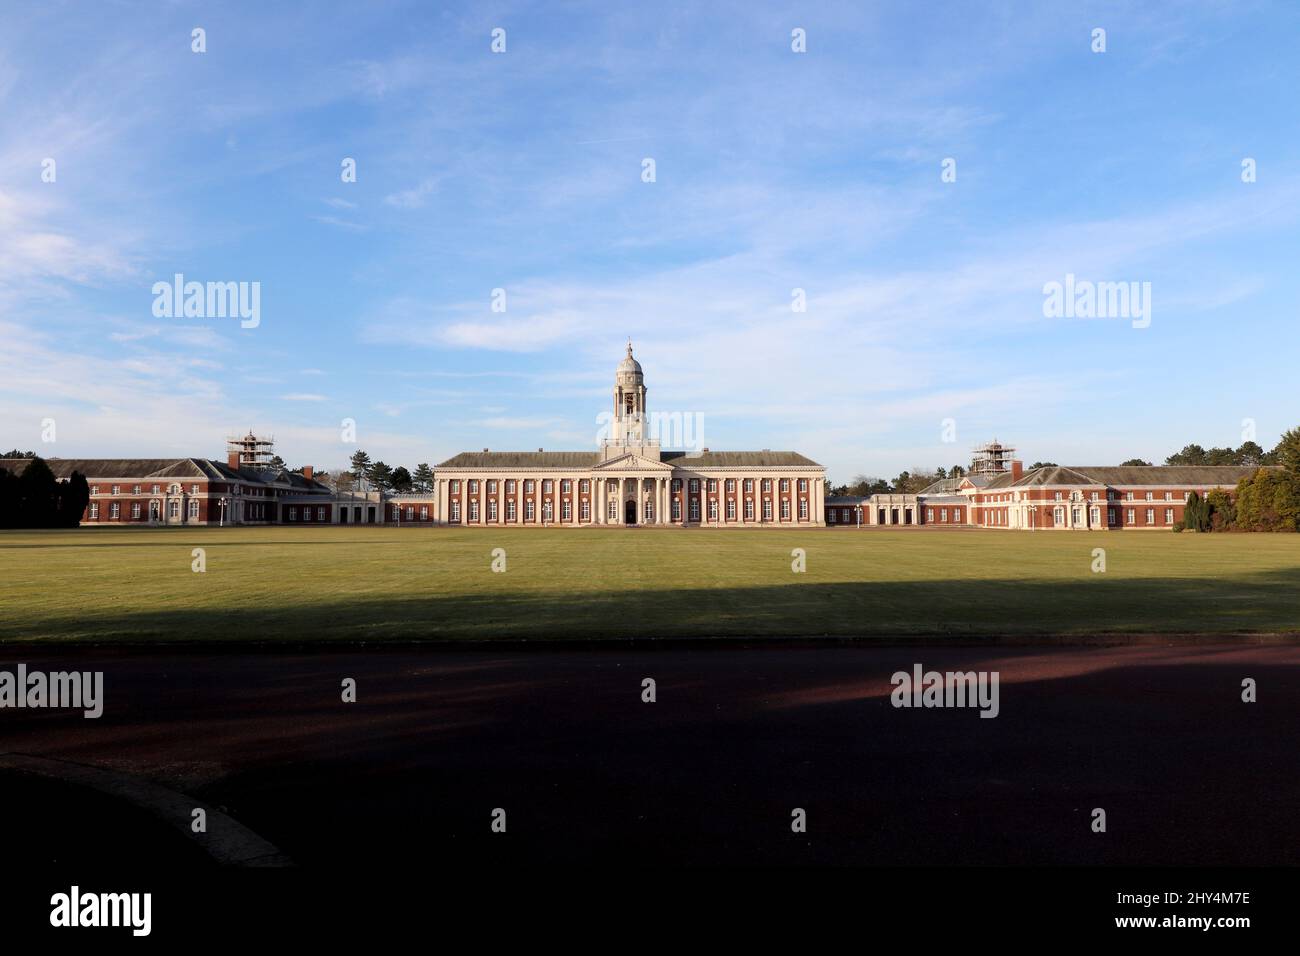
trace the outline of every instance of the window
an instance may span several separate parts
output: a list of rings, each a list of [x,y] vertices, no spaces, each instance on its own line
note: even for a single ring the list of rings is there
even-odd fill
[[[542,507],[542,518],[543,522],[548,522],[553,520],[553,506],[550,499],[544,499]]]
[[[497,521],[498,515],[497,505],[498,501],[494,498],[487,501],[487,512],[488,520],[493,522]]]
[[[733,493],[735,490],[735,479],[727,479],[725,483],[726,493]]]
[[[535,483],[533,480],[525,480],[525,494],[534,494]]]
[[[553,489],[553,482],[549,479],[544,479],[543,481],[542,488],[543,494],[551,494]]]
[[[289,506],[288,511],[289,521],[295,521],[297,518],[297,510],[296,506]]]
[[[479,519],[479,502],[476,500],[471,500],[469,503],[468,520],[471,522],[477,522]]]
[[[1134,494],[1131,490],[1125,492],[1125,499],[1123,500],[1130,501],[1134,501]]]
[[[800,499],[800,505],[799,510],[800,520],[807,520],[808,516],[808,504],[807,499]]]
[[[1099,500],[1099,493],[1095,491],[1090,493],[1090,501],[1094,502]]]
[[[152,485],[151,493],[154,495],[158,495],[160,492],[160,486],[157,484]]]
[[[414,507],[408,505],[406,509],[406,520],[414,520]],[[324,516],[323,512],[323,508],[318,509],[320,519],[323,520]]]
[[[391,519],[394,521],[400,521],[401,517],[401,510],[400,505],[393,504],[391,511]],[[304,520],[310,520],[310,508],[304,508]]]
[[[1146,525],[1154,525],[1154,513],[1155,515],[1154,509],[1146,509]]]
[[[1080,526],[1083,524],[1081,508],[1076,507],[1072,507],[1071,512],[1071,521],[1074,526]]]
[[[198,484],[192,484],[190,487],[190,494],[195,495],[199,494],[199,488]]]
[[[476,480],[467,480],[467,490],[469,494],[477,494],[479,489],[479,482]]]
[[[506,501],[506,515],[507,521],[513,522],[517,520],[517,515],[516,500],[511,498]]]
[[[497,490],[497,484],[496,480],[488,480],[486,483],[486,492],[489,494],[495,494]]]
[[[790,520],[790,504],[789,499],[781,499],[781,520],[787,521]]]
[[[580,493],[585,494],[590,494],[590,480],[582,479],[579,484]]]
[[[707,484],[707,489],[709,493],[716,493],[717,489],[717,479],[708,479]]]
[[[772,519],[772,503],[770,499],[764,499],[763,504],[763,520],[770,522]]]
[[[761,486],[763,493],[770,493],[772,484],[771,479],[763,479]]]
[[[531,522],[535,520],[535,502],[532,498],[525,501],[525,515],[526,521]]]
[[[420,506],[420,520],[425,521],[429,520],[429,511],[427,505]],[[513,505],[513,502],[510,503]]]
[[[1173,501],[1173,494],[1169,491],[1164,491],[1164,501]]]
[[[119,503],[115,502],[110,505],[110,518],[114,520],[118,519],[120,515],[120,507]]]
[[[1090,509],[1090,522],[1092,526],[1100,526],[1100,510],[1097,506]]]
[[[588,499],[582,499],[580,506],[580,516],[579,520],[582,522],[590,522],[590,503]]]
[[[111,485],[111,494],[116,497],[120,492],[120,485]]]
[[[1174,522],[1174,511],[1171,507],[1165,510],[1165,523],[1171,526]]]
[[[141,486],[137,484],[133,488],[133,494],[137,495],[141,494]]]
[[[1154,499],[1153,492],[1147,491],[1145,494],[1145,501],[1153,501]]]
[[[92,503],[89,506],[89,517],[92,519],[98,519],[99,515],[99,507],[98,503]]]
[[[99,495],[99,489],[97,485],[92,485],[90,488],[90,495]]]
[[[188,517],[192,519],[197,519],[199,516],[199,502],[196,500],[190,500],[188,504]]]
[[[925,519],[927,523],[933,523],[935,519],[935,512],[933,508],[927,508],[925,514],[926,515]]]
[[[457,524],[460,520],[460,502],[456,500],[452,500],[449,504],[449,521]]]
[[[169,501],[168,514],[170,518],[179,518],[179,502],[176,500]]]
[[[671,484],[671,491],[677,492],[681,490],[682,483],[681,479],[672,479]]]
[[[805,478],[801,478],[799,481],[799,493],[806,493],[808,488],[808,480]]]
[[[829,524],[836,524],[836,519],[837,509],[833,508],[829,508],[827,512],[827,519]]]
[[[690,502],[690,520],[697,523],[700,519],[699,498],[693,498]]]
[[[789,490],[789,478],[784,478],[780,480],[780,491],[783,493],[787,493]]]
[[[1108,525],[1113,526],[1117,524],[1117,508],[1111,507],[1107,509],[1108,511],[1108,515],[1107,517]]]
[[[944,508],[940,510],[941,518],[941,523],[947,523],[948,519],[948,508]]]
[[[690,493],[698,493],[699,489],[699,479],[690,479],[689,487]]]
[[[618,500],[608,500],[607,519],[612,522],[617,522],[619,518],[618,511]]]
[[[449,492],[452,494],[459,494],[460,490],[460,480],[451,480],[449,483]]]
[[[566,521],[572,521],[571,499],[567,498],[563,498],[561,505],[561,520]]]
[[[1058,506],[1053,509],[1053,526],[1064,526],[1064,509]]]
[[[734,521],[736,516],[735,499],[727,499],[727,506],[726,513],[728,521]]]
[[[747,493],[753,493],[753,479],[745,479],[743,483],[743,490]]]
[[[134,520],[139,520],[141,516],[141,505],[137,502],[133,502],[131,506],[131,518]]]
[[[644,513],[643,522],[650,523],[654,521],[654,506],[652,501],[646,501],[644,508],[645,515]]]
[[[1126,510],[1126,524],[1131,525],[1135,524],[1135,509],[1130,508]]]
[[[1062,501],[1063,496],[1061,491],[1054,492],[1054,496],[1053,501]]]
[[[571,493],[571,481],[567,479],[561,481],[561,493],[566,495]]]
[[[507,494],[514,494],[516,491],[516,481],[512,479],[508,479],[506,482],[506,490]]]
[[[311,521],[311,507],[304,506],[302,510],[302,520],[306,522]],[[396,507],[394,510],[396,511]]]
[[[709,499],[709,520],[716,522],[718,517],[717,499]]]
[[[754,504],[753,499],[745,499],[744,510],[745,516],[745,520],[750,521],[754,520]]]
[[[675,522],[681,520],[681,503],[680,499],[673,499],[671,506],[671,520]]]

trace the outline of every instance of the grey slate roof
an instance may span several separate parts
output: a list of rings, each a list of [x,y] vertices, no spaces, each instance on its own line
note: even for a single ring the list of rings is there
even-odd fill
[[[1013,484],[1017,487],[1088,484],[1117,486],[1152,486],[1235,485],[1240,479],[1252,476],[1262,466],[1212,466],[1177,465],[1173,466],[1080,466],[1040,468],[1028,473]]]
[[[800,467],[822,467],[817,463],[797,452],[764,450],[762,451],[705,451],[697,455],[681,451],[664,452],[661,457],[665,463],[681,466],[710,467],[779,467],[783,466]]]
[[[232,470],[225,463],[199,458],[159,459],[73,459],[52,458],[44,459],[57,479],[68,479],[75,470],[90,480],[120,479],[167,480],[205,479],[222,481],[237,480],[265,484],[280,482],[303,491],[328,491],[328,487],[319,481],[294,473],[259,472],[244,468]],[[20,475],[29,464],[30,459],[0,459],[0,467]]]
[[[592,468],[600,462],[599,452],[594,451],[484,452],[463,452],[435,466],[435,470],[447,468],[486,469],[531,468]]]
[[[593,468],[600,464],[600,453],[594,451],[491,452],[463,452],[437,465],[434,469]],[[743,467],[820,467],[817,463],[798,453],[785,451],[706,451],[699,454],[692,454],[682,451],[668,451],[661,454],[662,463],[683,467],[712,468]]]

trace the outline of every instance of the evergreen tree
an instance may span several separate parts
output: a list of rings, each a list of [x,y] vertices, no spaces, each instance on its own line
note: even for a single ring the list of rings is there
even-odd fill
[[[367,477],[371,484],[379,491],[387,491],[392,487],[393,470],[381,460],[371,465]]]
[[[351,456],[350,463],[351,465],[350,472],[355,482],[359,485],[368,478],[372,466],[368,455],[364,450],[359,450]]]
[[[393,491],[399,493],[409,493],[413,488],[412,477],[408,471],[404,466],[399,466],[392,471],[390,482],[390,486]]]
[[[412,477],[414,490],[419,492],[426,493],[433,489],[434,480],[434,473],[431,467],[428,463],[421,463],[417,467]]]

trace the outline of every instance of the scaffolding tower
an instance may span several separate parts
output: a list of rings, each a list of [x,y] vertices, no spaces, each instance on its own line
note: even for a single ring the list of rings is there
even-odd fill
[[[972,449],[971,470],[971,475],[997,475],[1009,472],[1016,449],[1002,444],[996,438]]]
[[[238,452],[240,468],[247,468],[257,471],[268,471],[272,468],[271,461],[274,456],[274,444],[273,437],[261,438],[250,432],[242,437],[231,436],[227,438],[227,455]]]

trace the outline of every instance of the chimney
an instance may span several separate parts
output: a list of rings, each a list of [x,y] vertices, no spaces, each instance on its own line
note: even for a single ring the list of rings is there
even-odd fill
[[[1022,477],[1024,470],[1023,462],[1014,458],[1011,462],[1011,473],[1014,481]]]
[[[237,451],[229,451],[227,461],[228,468],[238,471],[240,467],[240,453]]]
[[[310,465],[304,465],[302,469],[303,477],[309,481],[313,479],[314,471],[314,466]]]

